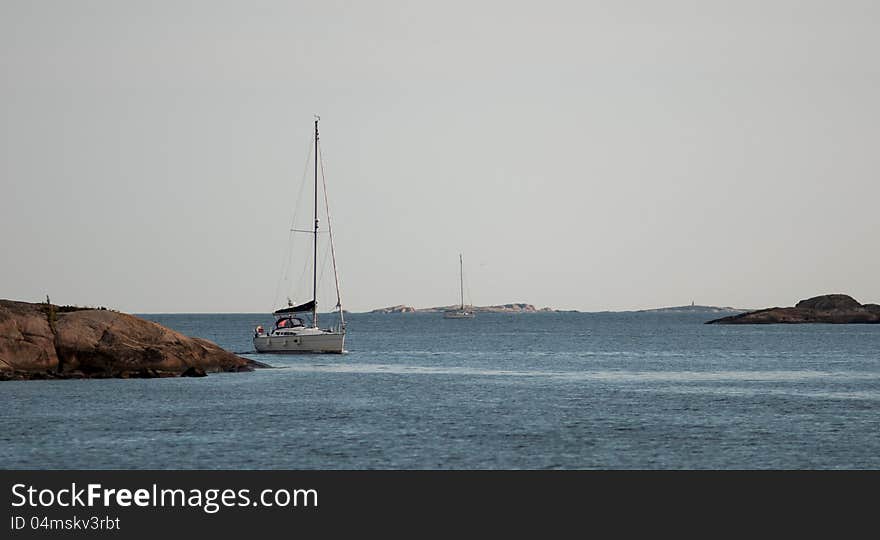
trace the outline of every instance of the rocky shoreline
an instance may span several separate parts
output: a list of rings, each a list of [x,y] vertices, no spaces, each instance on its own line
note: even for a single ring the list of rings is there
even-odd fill
[[[558,311],[549,307],[537,308],[533,305],[525,303],[512,303],[508,304],[487,306],[467,306],[477,313],[533,313],[556,312]],[[458,309],[461,306],[457,305],[431,307],[427,308],[415,308],[411,306],[403,305],[398,305],[375,309],[369,312],[385,314],[394,313],[441,313],[448,310]]]
[[[110,310],[0,300],[0,380],[117,378],[197,377],[219,372],[246,372],[267,365],[229,353],[211,341],[186,336],[156,323],[131,315]]]
[[[651,313],[664,314],[669,313],[674,314],[697,313],[742,313],[750,310],[737,308],[713,306],[697,305],[691,305],[666,307],[638,310],[633,313]]]
[[[776,307],[758,310],[707,321],[705,324],[793,324],[816,323],[839,324],[880,324],[880,305],[874,304],[862,304],[846,294],[823,295],[800,301],[793,307]]]

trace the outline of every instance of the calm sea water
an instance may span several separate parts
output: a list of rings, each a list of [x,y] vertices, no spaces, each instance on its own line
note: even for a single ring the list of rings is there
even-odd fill
[[[144,315],[188,335],[207,338],[232,351],[278,366],[246,374],[215,374],[198,379],[26,381],[0,383],[0,461],[4,468],[221,469],[490,469],[589,468],[612,469],[771,469],[880,468],[880,325],[717,326],[701,324],[715,315],[630,313],[561,313],[553,314],[480,314],[475,320],[444,320],[439,314],[349,315],[348,354],[328,356],[256,355],[250,342],[252,327],[271,321],[266,315]]]

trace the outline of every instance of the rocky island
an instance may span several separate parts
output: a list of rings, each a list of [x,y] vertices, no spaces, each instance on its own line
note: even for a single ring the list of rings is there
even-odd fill
[[[507,304],[488,306],[467,306],[476,313],[527,313],[550,312],[558,311],[548,307],[538,309],[533,305],[525,303],[511,303]],[[448,310],[457,309],[461,306],[457,305],[444,306],[425,308],[415,308],[411,306],[399,305],[376,309],[369,312],[372,313],[440,313]]]
[[[691,305],[646,309],[634,311],[637,313],[680,314],[695,313],[699,314],[708,313],[741,313],[749,310],[739,308],[699,305],[691,304]]]
[[[266,365],[231,354],[210,341],[186,336],[156,323],[113,310],[58,306],[48,303],[29,303],[0,299],[0,380],[88,378],[140,378],[190,376],[203,376],[209,372],[230,372],[249,371]]]
[[[815,297],[800,301],[793,307],[776,307],[758,310],[707,321],[706,324],[785,324],[808,323],[851,324],[857,323],[866,324],[875,324],[880,323],[880,305],[874,304],[861,304],[850,296],[843,294],[830,294]]]

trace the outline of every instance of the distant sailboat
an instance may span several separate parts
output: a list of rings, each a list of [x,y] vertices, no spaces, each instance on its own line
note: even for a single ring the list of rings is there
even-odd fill
[[[444,318],[451,319],[469,319],[475,317],[475,313],[470,306],[466,307],[464,304],[463,291],[463,266],[462,257],[460,253],[460,288],[461,298],[460,307],[456,309],[446,310],[444,313]]]
[[[311,233],[314,237],[312,253],[313,272],[312,279],[312,299],[297,306],[288,298],[288,307],[276,310],[273,314],[275,318],[274,328],[266,333],[260,325],[254,333],[253,343],[256,350],[262,353],[344,353],[345,324],[339,288],[339,282],[328,212],[327,218],[330,237],[330,252],[332,256],[337,299],[336,306],[339,312],[339,326],[335,328],[318,328],[317,290],[318,246],[318,167],[320,156],[318,145],[319,140],[318,127],[319,118],[315,118],[315,147],[314,214],[314,229],[310,231],[295,231]],[[307,315],[299,315],[311,312],[311,321],[307,321]]]

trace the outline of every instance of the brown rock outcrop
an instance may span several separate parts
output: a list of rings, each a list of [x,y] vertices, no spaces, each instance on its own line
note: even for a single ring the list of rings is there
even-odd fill
[[[798,302],[794,307],[777,307],[748,312],[709,321],[705,324],[788,324],[811,323],[847,324],[880,324],[880,305],[874,304],[861,304],[850,296],[843,294],[830,294],[815,297]]]
[[[67,309],[52,305],[0,300],[0,380],[7,379],[108,377],[157,377],[178,376],[185,372],[249,371],[260,364],[228,352],[208,340],[188,337],[166,327],[131,315],[103,309]]]
[[[47,315],[40,305],[0,300],[0,372],[21,370],[32,371],[45,371],[57,368],[58,359],[54,345],[54,333],[51,329]]]

